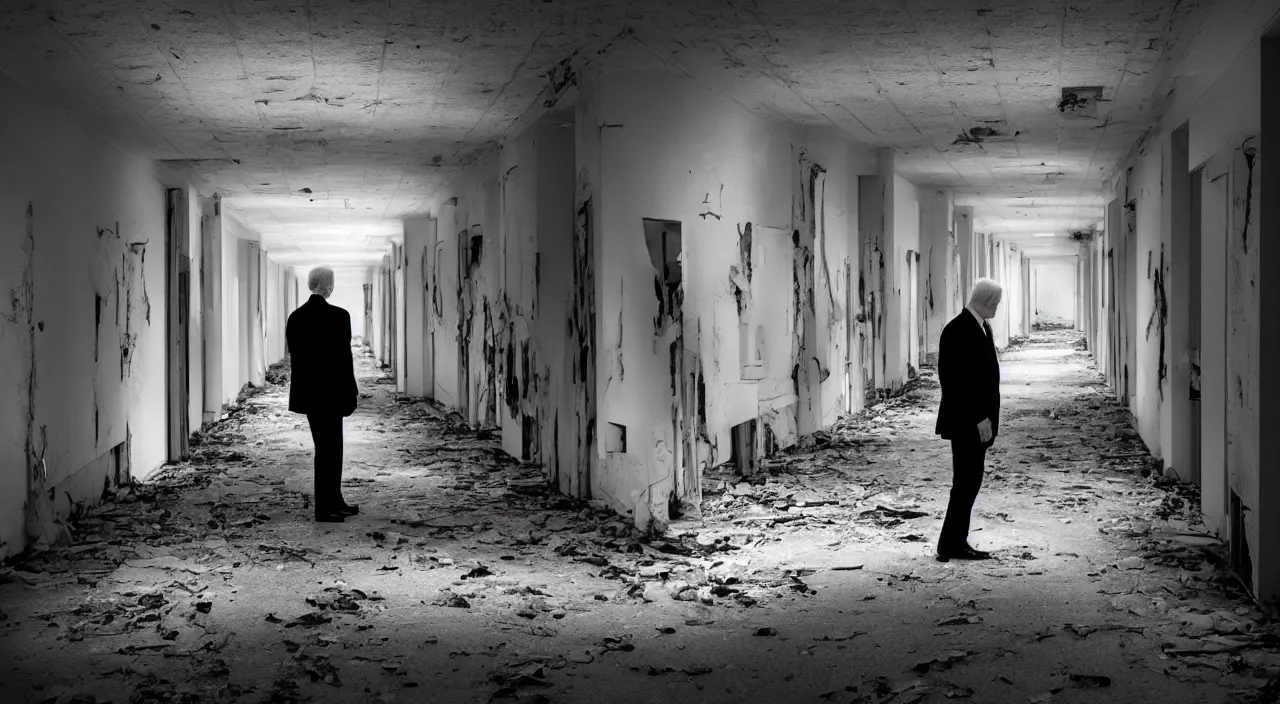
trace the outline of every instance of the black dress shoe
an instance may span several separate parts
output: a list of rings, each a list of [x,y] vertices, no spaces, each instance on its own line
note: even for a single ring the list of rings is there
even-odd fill
[[[969,556],[968,559],[979,560],[991,559],[991,553],[989,552],[978,550],[970,546],[966,545],[961,549]]]
[[[947,562],[952,559],[959,560],[977,560],[986,558],[980,556],[979,552],[974,550],[966,545],[960,546],[941,548],[937,549],[936,559],[940,562]]]
[[[317,512],[315,515],[316,522],[325,523],[340,523],[344,522],[345,518],[343,514],[336,512]]]
[[[336,513],[346,516],[351,516],[360,514],[358,505],[352,504],[345,504],[337,509]]]

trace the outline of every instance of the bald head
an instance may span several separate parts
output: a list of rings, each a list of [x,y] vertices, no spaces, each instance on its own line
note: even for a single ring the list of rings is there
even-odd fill
[[[334,273],[332,269],[326,266],[317,266],[311,270],[308,276],[308,286],[310,291],[327,299],[333,293],[335,282]]]

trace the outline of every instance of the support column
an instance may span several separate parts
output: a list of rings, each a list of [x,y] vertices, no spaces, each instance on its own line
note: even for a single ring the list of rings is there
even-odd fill
[[[1188,128],[1185,123],[1170,134],[1169,158],[1164,160],[1165,174],[1161,175],[1166,186],[1162,198],[1162,219],[1166,226],[1164,234],[1169,259],[1168,279],[1163,283],[1169,312],[1166,335],[1168,341],[1165,361],[1168,371],[1168,393],[1169,421],[1167,435],[1162,440],[1169,449],[1165,457],[1165,466],[1183,481],[1190,481],[1196,463],[1192,456],[1195,451],[1193,414],[1195,410],[1191,396],[1190,358],[1192,343],[1190,333],[1193,305],[1199,305],[1199,300],[1193,301],[1191,293],[1191,268],[1200,264],[1191,251],[1190,206],[1190,180],[1188,158]]]
[[[902,215],[895,210],[895,186],[896,156],[891,148],[878,149],[878,166],[881,188],[881,201],[883,229],[882,252],[884,259],[881,283],[883,295],[885,346],[885,388],[896,389],[906,381],[907,359],[909,349],[908,338],[908,308],[906,298],[910,290],[906,282],[899,281],[898,271],[901,267],[895,236],[898,216]]]
[[[204,234],[202,260],[203,346],[204,367],[203,422],[209,423],[220,419],[223,394],[223,270],[223,258],[221,196],[216,193],[204,211]]]
[[[976,277],[974,271],[974,249],[973,206],[956,206],[954,211],[956,247],[960,264],[960,303],[961,307],[967,304],[969,295]]]
[[[1032,286],[1031,269],[1030,259],[1023,255],[1020,260],[1020,267],[1019,271],[1020,283],[1023,293],[1023,300],[1020,313],[1022,320],[1022,329],[1024,334],[1029,335],[1032,329],[1032,310],[1035,298],[1035,293]]]
[[[264,255],[259,242],[247,242],[249,251],[248,268],[243,274],[248,281],[246,308],[248,314],[247,331],[248,367],[246,371],[248,381],[261,386],[265,381],[265,332],[263,322],[263,293]]]
[[[937,353],[942,329],[958,311],[953,305],[953,299],[959,290],[958,272],[953,265],[954,237],[954,196],[951,188],[930,188],[921,190],[921,246],[924,252],[922,265],[927,267],[925,302],[926,354]]]
[[[407,264],[405,272],[405,351],[406,357],[405,380],[406,394],[412,397],[424,397],[429,396],[434,383],[432,379],[432,359],[427,330],[427,313],[430,303],[428,255],[435,245],[436,221],[432,218],[415,218],[404,221],[404,250]]]
[[[405,257],[403,245],[393,243],[393,259],[396,267],[393,291],[394,295],[393,303],[396,347],[394,368],[396,372],[398,391],[404,392],[406,388],[407,356],[407,346],[405,320]]]
[[[1254,506],[1257,541],[1254,551],[1254,587],[1257,598],[1274,609],[1280,600],[1280,372],[1274,362],[1280,357],[1280,326],[1274,324],[1280,314],[1280,281],[1260,273],[1280,271],[1280,178],[1266,179],[1262,170],[1267,163],[1280,164],[1280,37],[1263,37],[1262,42],[1261,118],[1262,134],[1257,143],[1246,143],[1244,155],[1253,168],[1248,172],[1254,188],[1253,212],[1258,214],[1247,242],[1257,258],[1256,277],[1251,283],[1256,284],[1258,347],[1252,367],[1258,370],[1256,390],[1258,427],[1257,442],[1257,500]],[[1233,237],[1243,234],[1238,228]],[[1249,150],[1256,148],[1251,159]]]

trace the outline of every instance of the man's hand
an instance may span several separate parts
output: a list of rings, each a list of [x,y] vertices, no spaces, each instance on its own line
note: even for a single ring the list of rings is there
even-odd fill
[[[978,429],[981,442],[985,444],[991,441],[993,434],[991,420],[984,418],[978,425]]]

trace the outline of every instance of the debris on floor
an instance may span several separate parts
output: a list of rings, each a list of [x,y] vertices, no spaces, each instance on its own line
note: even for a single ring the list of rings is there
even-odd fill
[[[1002,423],[975,510],[971,542],[995,556],[978,564],[936,563],[931,556],[950,488],[950,447],[932,434],[939,388],[927,366],[904,390],[760,463],[753,477],[740,477],[727,465],[706,473],[702,523],[644,535],[599,502],[575,500],[549,491],[541,470],[504,455],[496,432],[469,428],[457,414],[428,401],[406,399],[365,350],[358,359],[363,401],[347,426],[343,494],[362,511],[339,525],[310,520],[312,448],[305,418],[286,412],[288,368],[273,367],[263,388],[247,389],[218,423],[199,434],[188,460],[165,467],[145,483],[116,487],[73,525],[70,545],[22,555],[0,569],[0,636],[5,642],[0,678],[11,701],[54,702],[553,701],[557,702],[685,700],[862,702],[1065,701],[1069,690],[1090,690],[1112,702],[1142,696],[1169,702],[1276,701],[1280,671],[1280,627],[1261,615],[1228,567],[1224,545],[1198,521],[1199,492],[1164,476],[1131,430],[1129,413],[1109,396],[1070,331],[1040,331],[1005,351]]]

